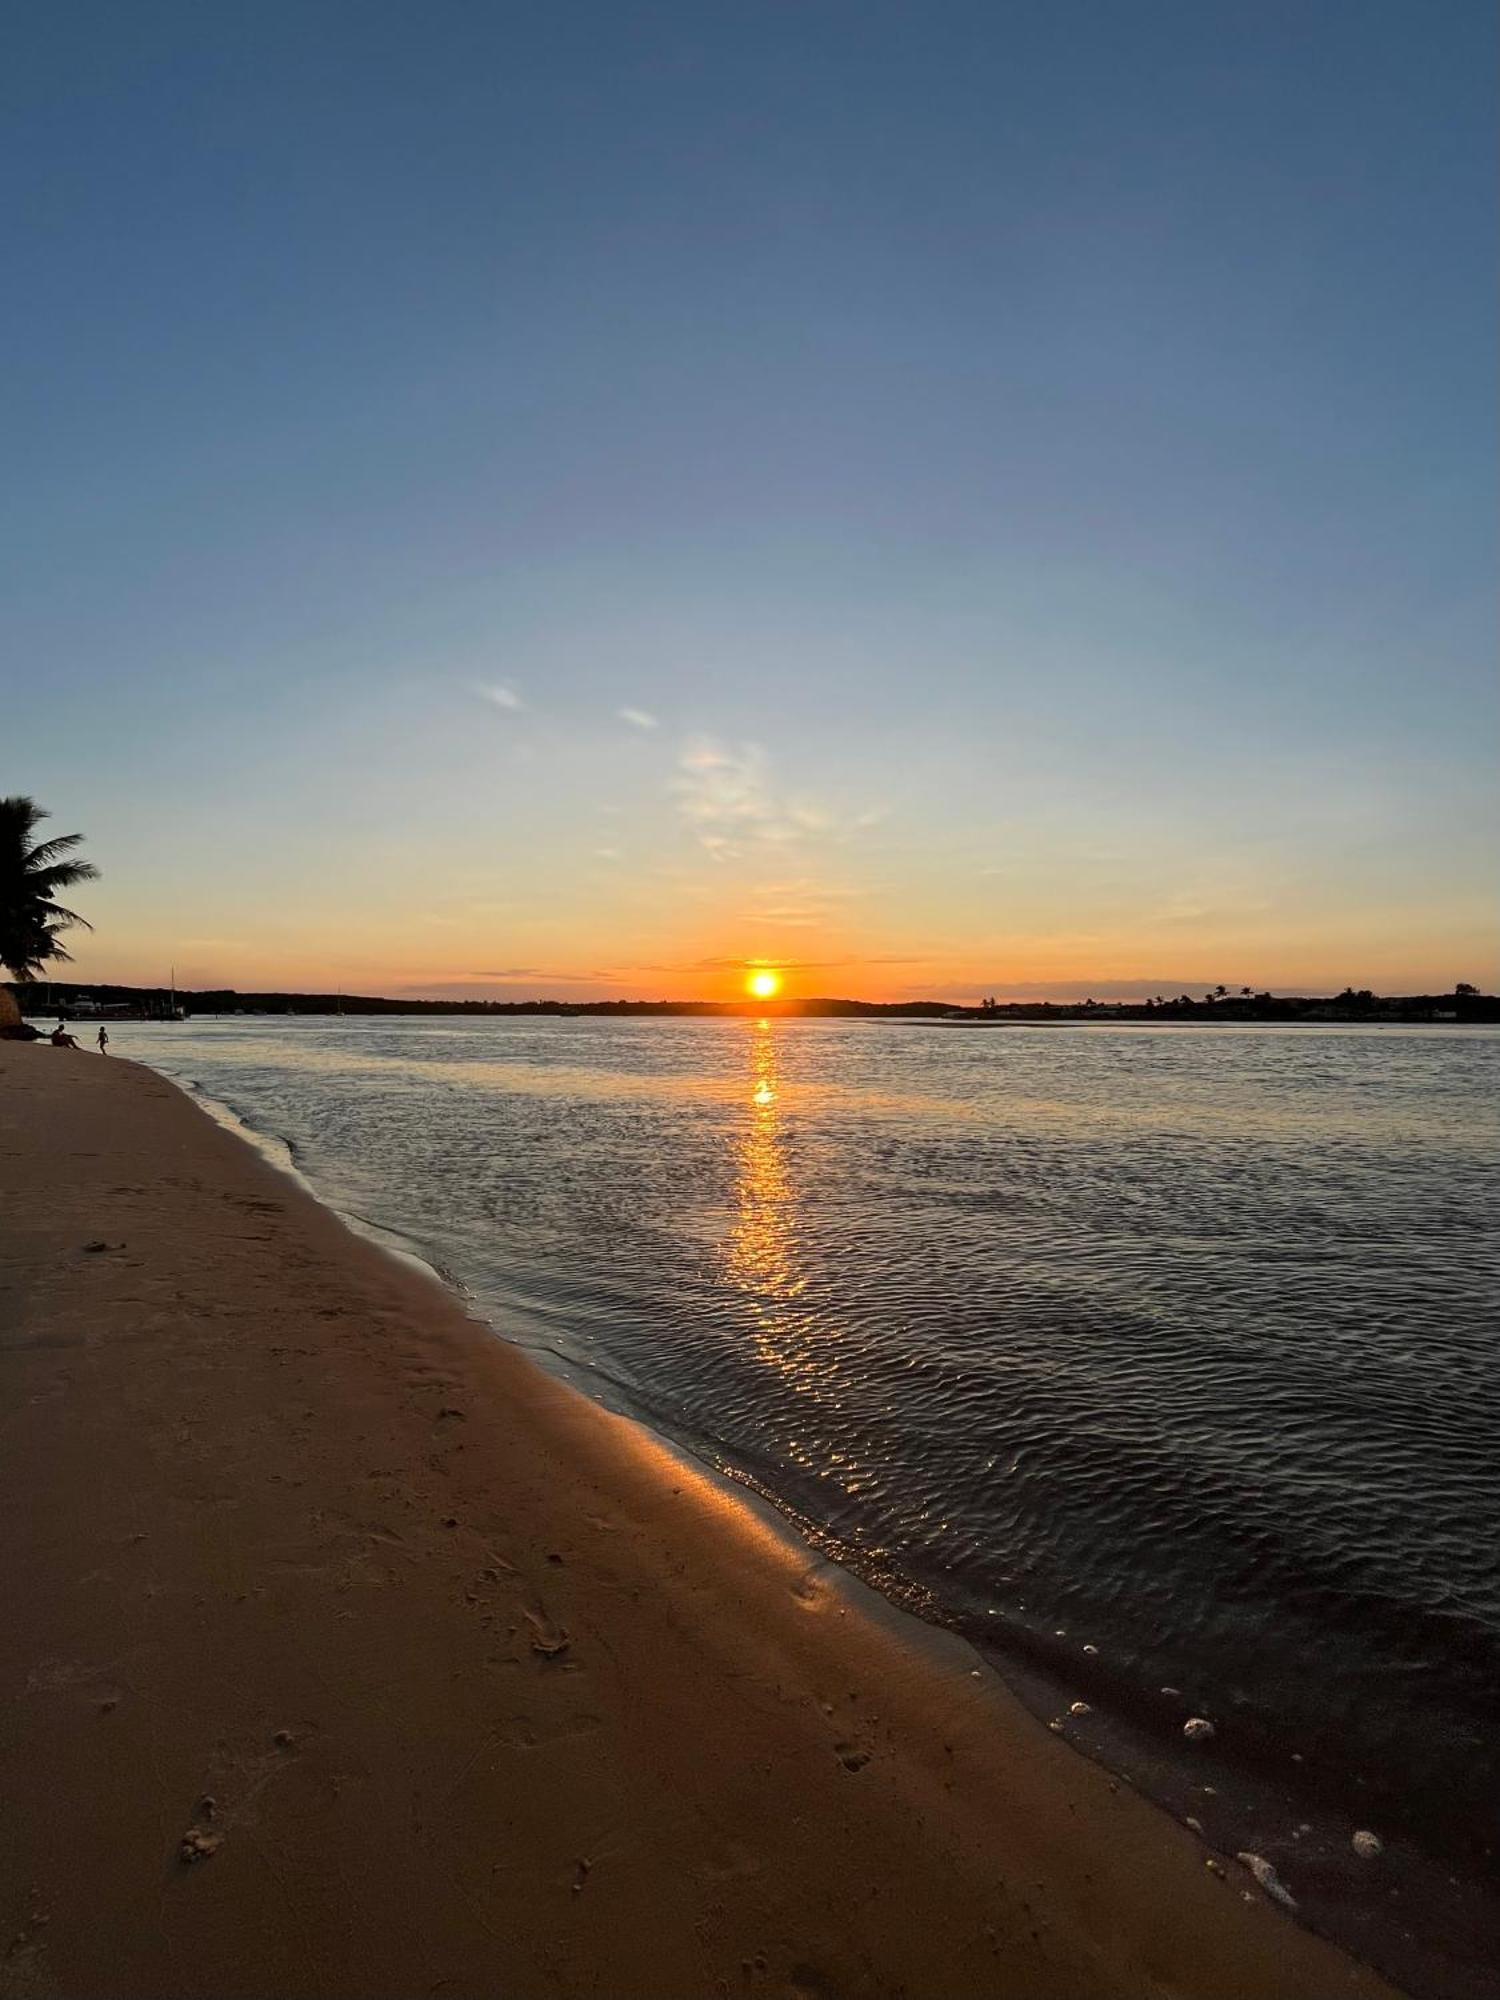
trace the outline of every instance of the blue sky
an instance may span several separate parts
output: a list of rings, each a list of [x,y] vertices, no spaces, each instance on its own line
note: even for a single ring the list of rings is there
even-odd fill
[[[1481,4],[1200,4],[317,5],[67,5],[14,18],[3,81],[4,698],[0,788],[30,792],[87,835],[106,879],[87,895],[80,975],[427,991],[714,992],[762,957],[818,992],[1137,991],[1200,982],[1417,987],[1500,978],[1495,902],[1493,13]]]

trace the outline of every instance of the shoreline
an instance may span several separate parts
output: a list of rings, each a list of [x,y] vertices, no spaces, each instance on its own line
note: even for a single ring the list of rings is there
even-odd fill
[[[1049,1732],[957,1640],[861,1601],[861,1587],[643,1427],[590,1401],[466,1313],[459,1297],[354,1229],[155,1070],[7,1044],[0,1048],[0,1212],[5,1216],[7,1631],[0,1643],[6,1689],[5,1994],[775,1993],[793,1995],[1390,1995],[1378,1976],[1280,1914],[1232,1861],[1216,1877],[1194,1836]],[[187,1865],[179,1843],[196,1826],[212,1851]]]
[[[346,1203],[304,1168],[298,1147],[287,1134],[210,1092],[186,1069],[164,1064],[159,1070],[195,1104],[363,1238],[441,1282],[491,1333],[594,1403],[644,1428],[666,1451],[750,1508],[806,1560],[820,1562],[874,1620],[892,1620],[916,1648],[932,1641],[947,1666],[958,1665],[945,1646],[969,1650],[958,1670],[991,1672],[1037,1721],[1053,1725],[1074,1749],[1141,1794],[1174,1821],[1196,1829],[1206,1851],[1231,1864],[1245,1850],[1262,1856],[1283,1875],[1299,1925],[1330,1941],[1412,1994],[1432,2000],[1468,2000],[1492,1924],[1479,1881],[1442,1854],[1402,1836],[1398,1814],[1362,1795],[1333,1795],[1320,1758],[1305,1775],[1300,1755],[1287,1764],[1284,1742],[1247,1746],[1240,1715],[1235,1759],[1164,1734],[1156,1686],[1127,1685],[1049,1639],[1053,1625],[983,1629],[900,1575],[870,1575],[861,1566],[861,1552],[765,1482],[665,1420],[626,1382],[566,1345],[499,1294],[475,1291],[443,1263],[440,1247]],[[1382,1827],[1385,1854],[1377,1872],[1351,1846],[1350,1829],[1368,1823]],[[1178,1721],[1195,1707],[1214,1715],[1212,1690],[1181,1707]],[[1420,1937],[1409,1926],[1410,1909],[1426,1913]],[[1090,1705],[1086,1717],[1070,1712],[1080,1696]]]
[[[493,1337],[503,1341],[544,1373],[642,1431],[674,1460],[753,1513],[795,1558],[825,1569],[871,1618],[890,1623],[918,1651],[930,1643],[937,1658],[958,1672],[994,1674],[1037,1722],[1062,1717],[1071,1700],[1083,1692],[1078,1661],[1061,1670],[1052,1653],[1007,1652],[998,1639],[986,1644],[946,1620],[930,1602],[919,1608],[859,1572],[853,1551],[750,1474],[717,1461],[687,1434],[676,1434],[639,1405],[627,1386],[555,1342],[504,1328],[493,1310],[440,1263],[431,1246],[343,1205],[303,1170],[293,1141],[208,1092],[193,1078],[143,1062],[181,1090],[191,1103],[361,1239],[437,1284]],[[1175,1821],[1203,1810],[1198,1791],[1205,1773],[1201,1757],[1182,1760],[1169,1774],[1158,1747],[1139,1734],[1144,1708],[1133,1715],[1111,1713],[1105,1744],[1089,1748],[1081,1739],[1082,1725],[1065,1724],[1067,1742],[1114,1778],[1131,1785]],[[1361,1959],[1358,1941],[1341,1934],[1337,1924],[1309,1917],[1301,1894],[1302,1924]],[[1224,1860],[1233,1856],[1237,1845],[1220,1839],[1204,1846]],[[1371,1953],[1362,1958],[1389,1977],[1400,1977]],[[1096,1709],[1088,1726],[1097,1736],[1103,1719]],[[1328,1898],[1319,1898],[1318,1917],[1325,1917]],[[1147,1765],[1157,1782],[1141,1782]]]

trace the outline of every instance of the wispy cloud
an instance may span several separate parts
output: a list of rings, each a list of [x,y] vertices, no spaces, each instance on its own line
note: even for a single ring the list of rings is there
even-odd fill
[[[796,927],[808,927],[827,923],[841,915],[841,907],[858,898],[876,893],[875,885],[859,888],[821,882],[807,876],[758,884],[751,889],[746,919],[750,923],[764,922]]]
[[[520,965],[501,968],[488,968],[470,969],[449,977],[472,979],[503,979],[525,977],[561,977],[574,975],[549,974],[536,967]]]
[[[620,975],[609,969],[562,969],[525,965],[497,968],[479,968],[441,971],[432,975],[452,988],[473,981],[511,982],[518,981],[542,981],[576,985],[582,983],[620,983]],[[429,989],[433,983],[430,979],[420,986],[408,985],[399,989],[405,993]]]
[[[787,839],[794,831],[772,798],[765,752],[753,743],[732,749],[707,739],[692,743],[680,756],[671,787],[679,812],[700,844],[717,860],[735,858],[749,846]]]
[[[1273,907],[1267,900],[1249,898],[1218,906],[1210,902],[1200,902],[1190,894],[1175,896],[1148,914],[1147,921],[1163,925],[1221,924],[1227,927],[1243,924],[1249,917],[1263,915]]]
[[[780,970],[793,973],[826,969],[853,962],[842,960],[807,960],[779,956],[773,959],[711,956],[664,965],[656,969],[677,971],[740,969],[748,965],[773,964]]]
[[[476,683],[472,690],[475,696],[504,711],[519,712],[525,708],[525,704],[516,689],[507,683]]]
[[[785,898],[827,904],[849,901],[879,893],[880,884],[865,884],[858,887],[821,882],[805,876],[794,879],[780,880],[755,885],[751,893],[759,901],[774,901]]]
[[[854,954],[836,957],[811,959],[779,953],[769,956],[745,957],[709,956],[695,959],[636,965],[623,969],[634,975],[643,972],[693,973],[700,971],[738,971],[755,965],[770,965],[783,972],[796,975],[811,972],[846,971],[871,966],[903,966],[924,964],[928,962],[922,955],[874,955]]]
[[[881,815],[868,813],[848,818],[814,800],[784,796],[774,785],[766,753],[758,744],[726,745],[711,739],[698,739],[680,754],[670,788],[679,813],[701,846],[717,860],[730,860],[760,848],[775,848],[806,839],[840,840],[857,828],[871,825]]]
[[[625,706],[616,711],[619,719],[637,730],[646,731],[655,730],[659,725],[657,718],[646,710],[631,706]]]

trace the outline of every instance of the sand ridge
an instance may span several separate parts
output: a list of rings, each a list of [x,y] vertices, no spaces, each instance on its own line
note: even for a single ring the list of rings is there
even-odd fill
[[[812,1555],[638,1427],[598,1409],[467,1317],[459,1299],[359,1238],[152,1071],[120,1060],[0,1045],[0,1491],[6,1616],[0,1623],[0,1995],[229,1995],[968,1996],[1085,2000],[1092,1996],[1375,1996],[1391,1989],[1272,1908],[1232,1865],[1216,1876],[1197,1840],[1051,1735],[960,1649],[913,1643],[896,1618],[876,1617]]]

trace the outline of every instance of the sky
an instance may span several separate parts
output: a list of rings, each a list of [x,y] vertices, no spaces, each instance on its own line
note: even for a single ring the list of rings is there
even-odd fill
[[[149,983],[480,996],[723,997],[764,961],[804,995],[1103,997],[1243,984],[1283,991],[1500,986],[1494,606],[1494,16],[1488,0],[981,0],[611,0],[63,4],[10,11],[0,81],[0,400],[6,463],[0,555],[0,791],[33,794],[98,862],[72,976]]]

